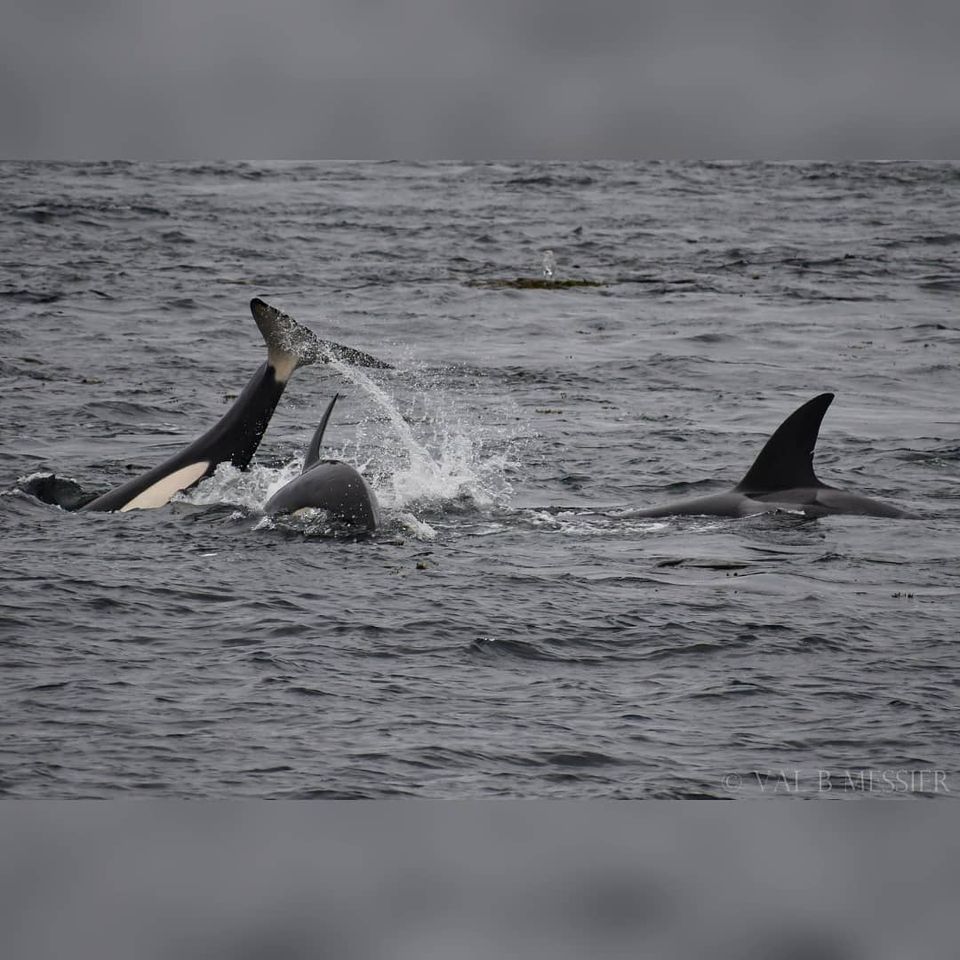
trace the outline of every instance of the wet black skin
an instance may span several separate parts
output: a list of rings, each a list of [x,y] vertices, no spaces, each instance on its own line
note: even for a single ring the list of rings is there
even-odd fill
[[[312,331],[256,297],[249,306],[267,347],[268,359],[256,371],[226,414],[209,430],[162,464],[85,504],[81,509],[88,511],[109,511],[122,510],[143,493],[184,468],[205,464],[202,472],[192,472],[171,482],[166,498],[160,494],[154,502],[143,506],[160,506],[174,493],[190,487],[213,474],[220,464],[228,462],[241,470],[247,467],[258,447],[291,375],[300,366],[337,359],[358,366],[389,368],[388,364],[358,350],[318,338]]]
[[[329,404],[309,445],[301,475],[292,480],[271,497],[264,506],[264,512],[271,515],[293,513],[306,508],[325,510],[330,518],[372,532],[380,526],[379,506],[375,494],[355,468],[340,460],[319,460],[319,452],[323,435],[338,395],[335,395]]]
[[[844,491],[822,483],[813,472],[813,456],[822,420],[834,396],[831,392],[814,397],[788,417],[767,442],[748,472],[736,487],[723,493],[669,503],[651,508],[628,511],[620,516],[653,518],[680,515],[706,515],[728,517],[743,517],[761,513],[781,511],[799,512],[811,517],[841,514],[893,518],[911,517],[915,515],[898,507],[856,493]]]

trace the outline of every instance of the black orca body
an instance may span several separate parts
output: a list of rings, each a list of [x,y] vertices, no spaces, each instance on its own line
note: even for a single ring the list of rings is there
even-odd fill
[[[251,300],[252,315],[266,343],[268,358],[255,373],[232,406],[217,424],[169,460],[88,503],[80,509],[96,511],[124,511],[164,506],[178,492],[187,489],[212,474],[220,463],[228,462],[243,470],[249,465],[291,375],[300,366],[337,359],[357,365],[384,368],[390,365],[351,348],[320,339],[310,330],[259,299]]]
[[[323,435],[338,395],[334,395],[308,447],[301,474],[270,497],[263,510],[269,515],[295,513],[304,509],[320,509],[326,511],[330,518],[372,532],[378,528],[380,522],[378,502],[373,491],[354,467],[340,460],[320,460],[319,453]]]
[[[867,497],[828,486],[817,478],[813,469],[813,457],[821,422],[835,395],[826,393],[813,398],[790,415],[770,438],[747,473],[736,487],[724,493],[676,502],[649,509],[629,511],[622,516],[637,517],[663,517],[677,515],[708,515],[728,517],[741,517],[776,511],[792,511],[812,517],[840,514],[895,518],[913,516],[905,510]]]

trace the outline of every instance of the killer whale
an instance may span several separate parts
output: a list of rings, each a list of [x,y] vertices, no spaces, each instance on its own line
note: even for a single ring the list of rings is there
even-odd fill
[[[619,515],[629,517],[662,517],[678,515],[708,515],[728,517],[741,517],[776,511],[798,512],[810,517],[842,514],[892,518],[915,516],[899,507],[823,484],[816,476],[813,467],[814,451],[823,417],[835,395],[826,392],[813,398],[788,416],[769,439],[744,477],[732,490],[723,493],[669,503],[646,509],[628,511]]]
[[[310,442],[300,475],[292,480],[270,497],[264,507],[264,512],[269,515],[294,513],[306,508],[324,509],[332,519],[362,528],[369,532],[375,531],[380,523],[378,502],[373,491],[355,468],[341,460],[320,460],[320,448],[324,433],[339,394],[335,394],[330,402]]]
[[[267,347],[267,360],[257,369],[227,413],[209,430],[165,462],[85,504],[81,511],[124,511],[162,507],[178,492],[187,489],[212,474],[220,463],[229,462],[241,470],[248,466],[262,438],[290,377],[301,366],[338,359],[359,366],[389,368],[389,364],[352,348],[318,338],[313,332],[259,298],[254,298],[249,306]]]

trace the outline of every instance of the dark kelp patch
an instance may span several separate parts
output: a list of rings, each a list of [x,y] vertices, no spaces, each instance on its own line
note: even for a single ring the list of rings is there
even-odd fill
[[[479,288],[494,289],[534,289],[551,290],[590,287],[602,287],[607,286],[606,282],[582,279],[562,279],[530,278],[519,277],[511,279],[506,278],[474,279],[466,281],[467,286]]]

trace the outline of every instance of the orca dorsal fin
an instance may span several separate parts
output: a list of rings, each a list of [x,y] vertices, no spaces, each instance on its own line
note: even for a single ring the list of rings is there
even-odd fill
[[[783,422],[769,439],[746,474],[734,490],[739,492],[756,493],[804,487],[824,487],[814,474],[813,457],[821,422],[834,397],[833,393],[824,393],[810,400],[795,411]]]
[[[319,462],[319,452],[325,430],[335,404],[340,394],[335,394],[329,404],[312,438],[306,453],[302,470],[301,475],[305,473]]]

